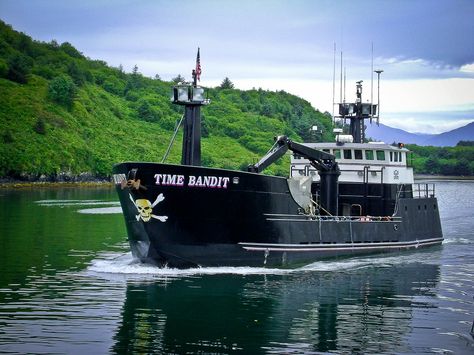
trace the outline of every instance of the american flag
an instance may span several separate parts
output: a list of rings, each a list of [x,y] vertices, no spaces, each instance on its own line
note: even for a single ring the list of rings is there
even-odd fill
[[[200,59],[200,50],[198,46],[198,49],[196,61],[196,67],[195,71],[197,80],[201,81],[200,80],[200,77],[202,72],[201,68]]]

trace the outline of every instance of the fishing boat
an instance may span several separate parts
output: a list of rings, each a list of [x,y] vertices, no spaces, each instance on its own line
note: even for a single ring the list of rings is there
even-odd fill
[[[249,166],[247,171],[228,170],[201,166],[201,130],[200,107],[210,103],[205,97],[204,89],[196,84],[200,69],[193,70],[194,83],[177,85],[173,89],[172,103],[185,106],[182,121],[184,127],[181,164],[138,162],[124,162],[113,166],[113,178],[122,208],[132,255],[142,262],[180,268],[210,266],[296,267],[328,258],[387,252],[397,252],[442,244],[443,238],[434,184],[414,184],[413,168],[409,164],[408,150],[402,144],[366,143],[364,121],[378,116],[378,104],[362,103],[362,82],[357,82],[355,103],[338,103],[340,121],[348,123],[349,133],[335,129],[336,141],[326,143],[297,143],[285,136],[276,136],[274,145],[260,161]],[[263,175],[262,171],[288,151],[292,153],[289,177]]]

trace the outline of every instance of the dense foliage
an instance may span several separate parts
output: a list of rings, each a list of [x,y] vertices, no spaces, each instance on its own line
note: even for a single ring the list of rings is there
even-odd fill
[[[0,21],[0,177],[37,178],[42,175],[53,178],[63,173],[74,175],[86,173],[96,176],[109,176],[114,163],[130,160],[149,161],[161,160],[175,127],[183,112],[183,108],[172,104],[169,99],[173,83],[185,79],[179,74],[170,82],[162,81],[158,75],[153,79],[141,75],[136,65],[130,73],[125,73],[122,67],[114,68],[101,61],[88,59],[68,42],[59,44],[54,40],[48,43],[36,41]],[[271,146],[275,135],[285,134],[298,141],[315,140],[309,128],[314,125],[322,128],[323,133],[318,139],[331,139],[331,121],[329,116],[313,109],[307,101],[282,91],[278,92],[259,90],[243,91],[232,89],[232,82],[226,77],[226,85],[208,90],[211,105],[202,108],[203,130],[203,165],[224,168],[245,169],[248,164],[256,162]],[[287,175],[289,157],[267,169],[268,173]],[[176,142],[167,161],[177,163],[180,159],[180,144]]]
[[[457,145],[458,146],[474,146],[474,141],[459,141]]]
[[[440,147],[426,146],[408,145],[407,148],[411,150],[413,155],[413,165],[415,172],[423,174],[433,174],[459,176],[470,176],[474,175],[474,146],[462,143],[457,145],[456,147]]]

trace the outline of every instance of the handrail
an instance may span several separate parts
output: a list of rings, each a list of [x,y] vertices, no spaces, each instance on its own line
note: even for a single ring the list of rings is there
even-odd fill
[[[435,197],[435,184],[431,183],[432,184],[426,183],[417,183],[413,184],[413,197],[416,198],[431,198]]]
[[[324,221],[328,221],[349,222],[400,222],[402,218],[401,217],[387,216],[311,216],[312,219]]]

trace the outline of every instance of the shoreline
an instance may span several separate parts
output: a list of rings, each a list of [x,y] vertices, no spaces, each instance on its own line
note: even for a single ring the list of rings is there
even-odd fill
[[[92,181],[58,182],[28,181],[0,181],[0,189],[15,189],[38,188],[75,188],[79,187],[83,188],[87,187],[89,188],[104,187],[113,187],[113,183],[111,181],[107,181]]]
[[[415,181],[420,180],[425,180],[446,181],[474,181],[474,176],[460,176],[440,175],[436,175],[420,174],[416,174],[415,173],[414,178]]]
[[[25,181],[10,179],[0,179],[0,189],[9,189],[32,188],[54,188],[65,187],[69,188],[78,187],[113,187],[112,181],[103,179],[104,180],[74,181]],[[435,175],[415,174],[414,178],[415,182],[422,180],[447,181],[474,181],[474,176],[451,176]]]

